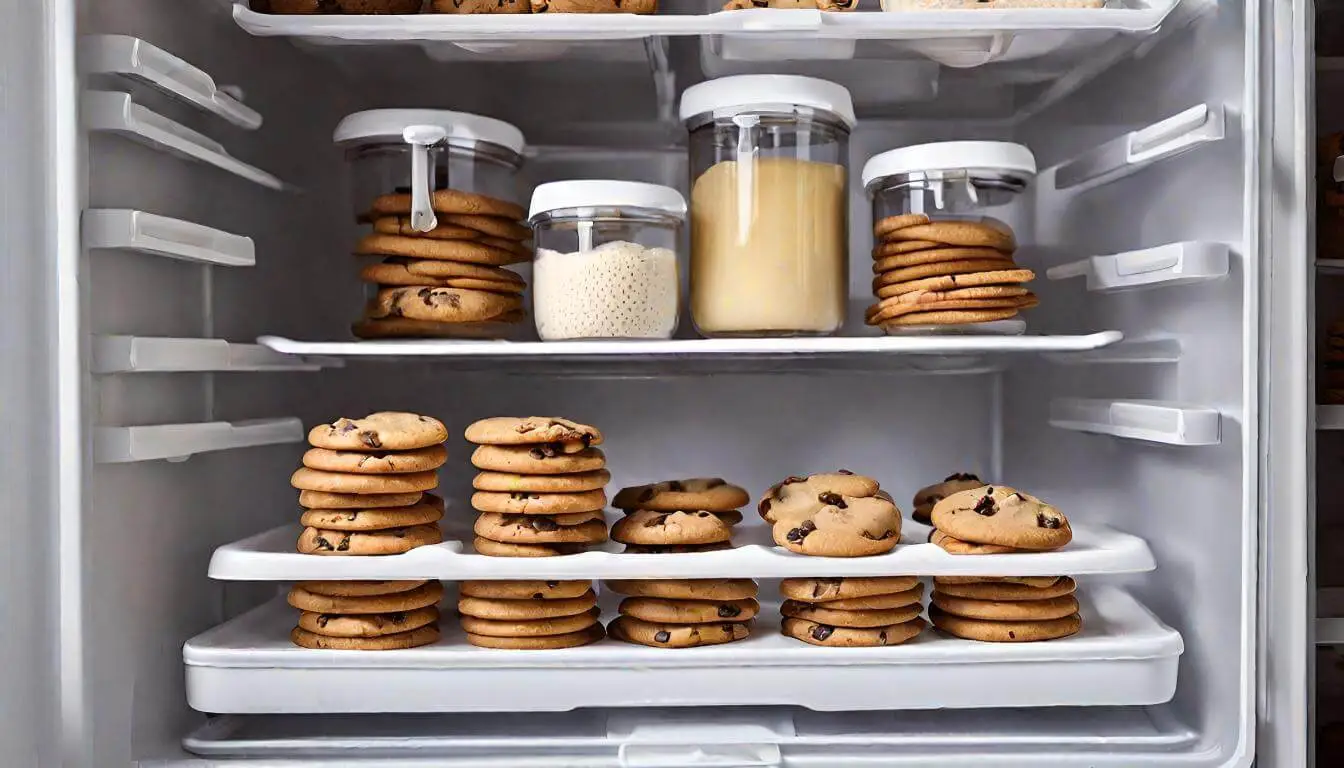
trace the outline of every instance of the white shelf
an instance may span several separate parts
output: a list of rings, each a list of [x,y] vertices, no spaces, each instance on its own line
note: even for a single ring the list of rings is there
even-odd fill
[[[230,581],[366,580],[565,579],[699,578],[709,574],[726,578],[842,577],[907,574],[924,575],[1079,575],[1147,572],[1157,567],[1151,551],[1142,539],[1104,526],[1075,526],[1073,541],[1060,551],[976,556],[954,556],[927,542],[929,527],[906,520],[900,545],[887,555],[857,558],[828,558],[797,555],[775,545],[765,525],[741,525],[734,538],[735,549],[685,554],[625,554],[614,541],[601,549],[568,556],[541,558],[503,558],[474,554],[468,530],[450,530],[452,525],[470,524],[469,516],[452,515],[445,519],[444,542],[402,554],[379,557],[337,557],[300,554],[294,550],[301,529],[286,525],[216,549],[209,564],[209,578]]]
[[[1194,446],[1219,444],[1221,437],[1221,414],[1217,410],[1200,406],[1155,400],[1113,400],[1060,398],[1051,401],[1050,424],[1057,428],[1112,436],[1135,440],[1173,445]]]
[[[1177,156],[1202,145],[1224,139],[1224,111],[1221,105],[1200,104],[1172,117],[1112,140],[1077,157],[1043,172],[1041,181],[1044,187],[1058,189],[1087,189],[1125,177],[1160,161]]]
[[[82,39],[80,46],[80,64],[87,75],[113,75],[153,87],[199,109],[216,115],[238,126],[251,130],[259,128],[263,123],[261,115],[220,89],[210,75],[179,58],[141,39],[123,35],[91,35]]]
[[[1344,405],[1318,405],[1316,411],[1317,430],[1327,430],[1331,431],[1344,430]]]
[[[99,463],[121,463],[156,460],[182,460],[201,453],[251,447],[302,442],[307,434],[298,418],[277,418],[230,422],[210,422],[120,427],[96,427],[94,434],[94,459]]]
[[[1089,351],[1047,354],[1046,358],[1053,363],[1060,365],[1145,364],[1174,364],[1180,361],[1182,353],[1180,340],[1170,338],[1153,338],[1126,340],[1111,346]]]
[[[89,91],[84,94],[82,116],[90,130],[117,134],[160,151],[188,160],[207,164],[273,190],[285,189],[284,183],[274,176],[231,156],[222,145],[206,136],[134,102],[129,94],[119,92]]]
[[[450,612],[442,623],[444,637],[435,645],[386,653],[299,649],[288,640],[297,612],[278,600],[191,639],[183,648],[188,703],[201,712],[242,714],[285,713],[506,712],[568,711],[580,707],[802,705],[814,710],[846,710],[1151,705],[1170,701],[1175,689],[1182,638],[1120,589],[1101,587],[1080,594],[1083,630],[1073,637],[1044,643],[981,643],[948,637],[930,629],[905,645],[880,648],[829,648],[812,646],[779,634],[777,607],[765,604],[750,638],[737,643],[680,650],[649,648],[608,639],[581,648],[520,652],[468,646]],[[734,685],[723,685],[723,674],[731,668]]]
[[[1085,277],[1088,291],[1105,293],[1146,288],[1175,286],[1217,279],[1227,275],[1230,261],[1229,247],[1222,243],[1188,241],[1164,245],[1145,249],[1092,257],[1049,268],[1045,276],[1052,281]]]
[[[233,343],[216,339],[153,337],[110,335],[94,337],[91,369],[93,373],[214,372],[316,371],[340,362],[283,355],[261,345]]]
[[[83,212],[81,222],[83,245],[89,249],[112,249],[133,251],[159,256],[212,265],[239,267],[255,265],[255,249],[252,239],[186,221],[130,209],[88,209]]]

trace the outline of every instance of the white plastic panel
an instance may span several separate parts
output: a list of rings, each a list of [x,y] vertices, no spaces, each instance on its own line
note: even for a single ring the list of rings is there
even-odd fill
[[[1047,270],[1047,279],[1058,280],[1086,277],[1087,290],[1095,292],[1111,292],[1153,287],[1181,285],[1226,277],[1229,267],[1229,248],[1223,243],[1181,242],[1145,249],[1089,258],[1052,267]]]
[[[1121,364],[1137,365],[1174,364],[1181,360],[1181,342],[1174,338],[1148,338],[1146,339],[1129,339],[1112,346],[1090,351],[1046,354],[1046,360],[1059,365],[1098,365]]]
[[[94,460],[100,463],[124,463],[164,459],[182,460],[199,453],[278,444],[302,442],[306,434],[300,421],[294,418],[280,418],[229,422],[212,422],[119,427],[97,427],[94,431]]]
[[[1042,172],[1040,182],[1056,189],[1089,188],[1125,177],[1159,161],[1176,156],[1204,144],[1221,140],[1224,136],[1224,114],[1222,105],[1200,104],[1174,116],[1115,139],[1060,165]]]
[[[89,249],[112,249],[132,251],[206,264],[225,266],[253,266],[255,262],[255,248],[251,238],[222,231],[190,222],[136,210],[122,209],[90,209],[83,212],[81,223],[84,246]]]
[[[203,372],[208,371],[228,372],[263,371],[315,371],[323,368],[323,361],[280,354],[260,345],[234,343],[216,339],[153,337],[115,335],[96,337],[92,344],[91,373]],[[338,361],[325,361],[329,365]]]
[[[1108,400],[1061,398],[1051,402],[1050,424],[1057,428],[1172,445],[1200,446],[1218,444],[1221,438],[1221,414],[1217,410],[1194,405],[1148,400]]]

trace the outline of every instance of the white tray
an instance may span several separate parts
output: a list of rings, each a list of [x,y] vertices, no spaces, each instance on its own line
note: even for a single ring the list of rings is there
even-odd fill
[[[209,575],[213,579],[241,581],[437,579],[447,581],[471,579],[506,579],[693,578],[697,577],[772,578],[819,576],[942,575],[1078,575],[1146,572],[1157,567],[1151,551],[1143,539],[1102,526],[1074,526],[1074,541],[1055,552],[979,556],[951,555],[927,541],[929,527],[906,520],[901,543],[888,555],[859,558],[828,558],[797,555],[775,546],[765,525],[745,525],[738,529],[733,550],[684,554],[626,554],[618,551],[623,545],[608,542],[607,549],[560,557],[510,558],[476,555],[467,541],[451,538],[453,532],[446,530],[443,544],[421,547],[405,554],[379,557],[344,557],[305,555],[294,551],[300,528],[287,525],[217,549],[210,562]]]
[[[1148,705],[1169,701],[1175,692],[1182,639],[1124,591],[1101,586],[1081,595],[1084,630],[1072,638],[1034,644],[994,644],[950,638],[930,629],[906,645],[882,648],[828,648],[812,646],[778,634],[778,612],[765,607],[750,638],[738,643],[690,649],[654,649],[608,639],[586,647],[549,651],[503,651],[467,646],[453,617],[445,616],[441,642],[422,648],[387,652],[313,651],[292,646],[288,636],[297,612],[277,600],[187,641],[183,649],[188,704],[199,711],[229,714],[399,712],[524,712],[565,711],[581,707],[795,705],[817,710],[838,710]]]

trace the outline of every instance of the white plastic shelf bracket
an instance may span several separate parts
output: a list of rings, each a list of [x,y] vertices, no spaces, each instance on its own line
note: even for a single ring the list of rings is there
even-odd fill
[[[1146,400],[1109,400],[1064,398],[1051,401],[1049,424],[1057,428],[1171,445],[1195,446],[1219,444],[1221,438],[1221,413],[1215,409],[1166,401]]]
[[[1182,350],[1179,340],[1171,338],[1142,339],[1126,340],[1109,347],[1092,350],[1068,353],[1050,353],[1045,356],[1050,362],[1060,365],[1141,364],[1174,364],[1180,361]]]
[[[94,337],[91,371],[96,374],[162,372],[251,372],[316,371],[340,362],[280,354],[260,345],[234,343],[217,339],[152,337],[110,335]]]
[[[247,267],[255,265],[255,249],[252,239],[186,221],[128,209],[88,209],[82,215],[82,235],[85,248],[127,250],[194,262],[223,266]]]
[[[1047,279],[1060,280],[1081,277],[1087,277],[1087,290],[1097,292],[1110,292],[1151,287],[1178,285],[1215,279],[1227,276],[1231,252],[1226,244],[1190,241],[1165,245],[1146,249],[1093,257],[1060,265],[1047,270]]]
[[[1223,107],[1201,104],[1172,117],[1115,139],[1046,171],[1053,176],[1054,189],[1091,188],[1127,176],[1156,162],[1176,156],[1204,144],[1221,140],[1225,134]]]
[[[90,130],[117,134],[163,152],[185,159],[210,165],[270,189],[283,190],[286,184],[270,174],[231,156],[222,145],[206,136],[134,102],[129,93],[98,91],[84,93],[83,104],[83,115]]]
[[[120,427],[97,427],[94,434],[94,458],[99,463],[124,463],[157,460],[181,461],[199,453],[251,447],[302,442],[306,434],[298,418],[275,418],[232,422],[209,422]]]
[[[121,35],[90,35],[81,40],[80,58],[85,74],[94,76],[113,75],[156,88],[204,111],[221,117],[235,125],[251,130],[259,128],[263,121],[261,115],[218,87],[210,75],[179,58],[139,38]]]

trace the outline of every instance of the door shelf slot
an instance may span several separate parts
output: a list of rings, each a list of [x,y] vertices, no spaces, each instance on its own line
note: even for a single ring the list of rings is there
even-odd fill
[[[82,219],[82,235],[85,248],[126,250],[181,260],[221,266],[248,267],[255,265],[255,247],[251,238],[226,232],[186,221],[131,209],[89,209],[84,212]]]
[[[1109,292],[1197,283],[1225,277],[1229,271],[1230,251],[1225,243],[1187,241],[1133,251],[1091,257],[1053,267],[1047,270],[1046,277],[1053,281],[1085,277],[1087,290],[1094,292]]]
[[[339,365],[339,361],[298,357],[277,353],[261,345],[236,343],[215,339],[154,337],[110,335],[94,338],[91,372],[98,374],[168,372],[216,372],[315,371]]]
[[[201,453],[251,447],[302,442],[307,434],[298,418],[274,418],[231,422],[210,422],[118,427],[97,427],[94,433],[94,459],[99,463],[123,463],[158,460],[180,461]]]
[[[1200,406],[1155,400],[1112,400],[1062,398],[1051,401],[1049,424],[1057,428],[1171,445],[1197,446],[1218,444],[1221,440],[1221,414],[1217,410]]]
[[[1114,139],[1042,173],[1044,186],[1058,190],[1069,189],[1085,190],[1123,178],[1163,160],[1175,157],[1203,145],[1223,139],[1225,134],[1225,115],[1222,105],[1200,104],[1172,117]]]

